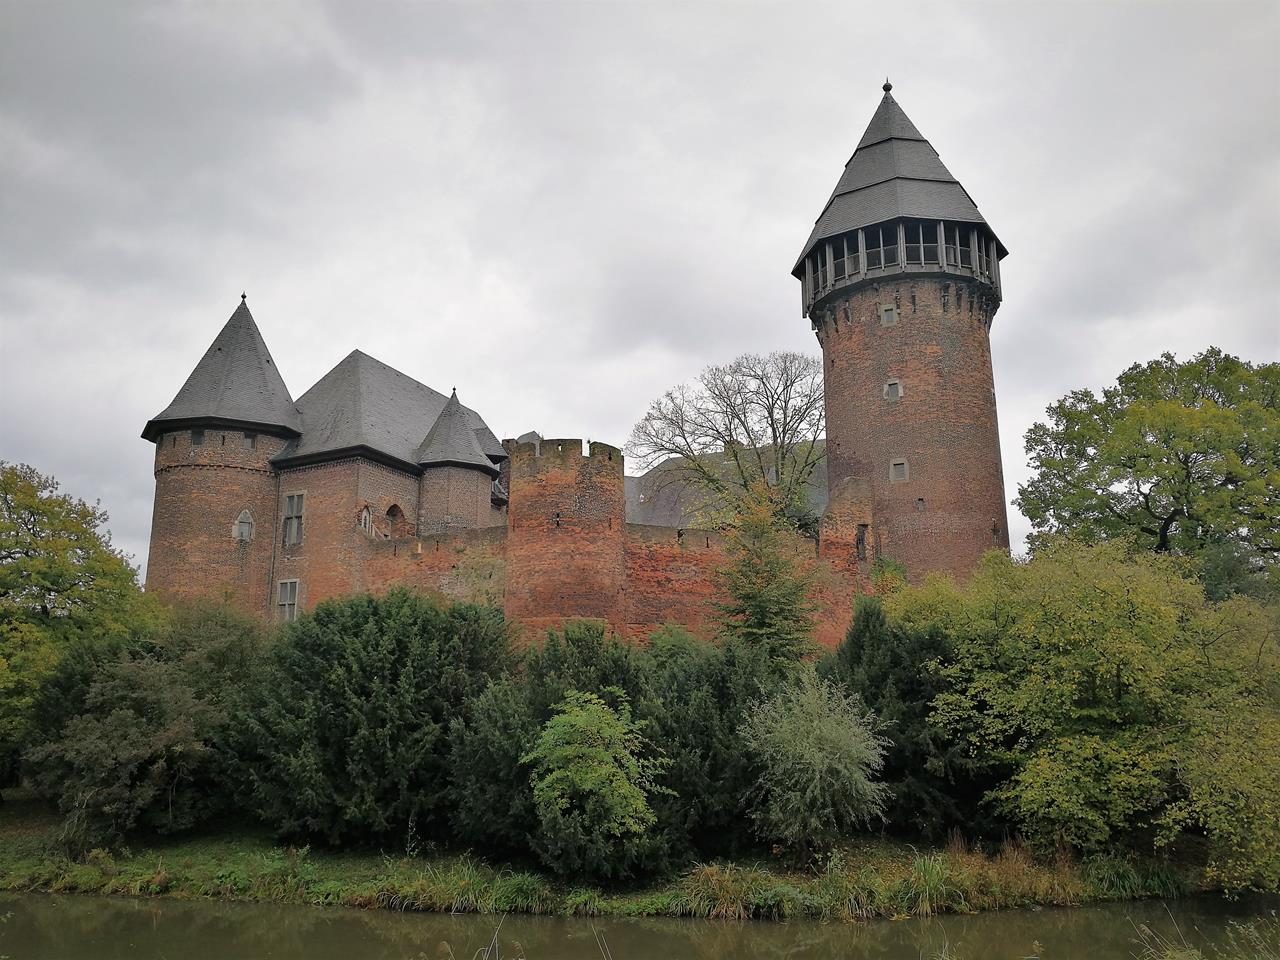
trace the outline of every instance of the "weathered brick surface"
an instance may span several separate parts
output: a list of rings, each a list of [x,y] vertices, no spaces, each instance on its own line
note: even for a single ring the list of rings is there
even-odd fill
[[[554,625],[566,618],[600,619],[621,633],[623,626],[624,545],[625,507],[622,452],[604,443],[591,443],[588,456],[584,456],[580,439],[545,439],[540,445],[518,444],[511,449],[506,569],[505,608],[509,616],[536,629]]]
[[[709,638],[714,635],[714,605],[719,593],[715,586],[715,573],[724,560],[722,536],[716,532],[678,529],[658,526],[627,524],[624,552],[625,562],[624,635],[631,639],[643,639],[664,623],[680,624],[696,635]]]
[[[504,525],[505,514],[491,505],[492,478],[482,471],[455,466],[447,465],[427,467],[422,477],[418,528],[422,534]]]
[[[203,445],[193,445],[191,430],[174,431],[159,436],[155,452],[155,495],[146,589],[177,599],[204,597],[225,598],[248,609],[262,609],[270,592],[271,559],[276,525],[276,478],[268,461],[285,446],[285,439],[258,433],[253,449],[245,449],[243,431],[207,430]],[[254,522],[254,538],[246,542],[234,538],[235,523],[243,510],[248,510]]]
[[[865,479],[871,492],[873,548],[904,564],[913,580],[930,571],[948,572],[962,579],[970,575],[982,553],[994,547],[1009,548],[988,330],[996,304],[977,283],[920,277],[859,287],[834,301],[817,321],[824,362],[830,482],[833,489],[844,478]],[[880,305],[896,303],[900,319],[894,326],[881,325]],[[899,458],[908,462],[908,480],[890,482],[891,463]],[[885,385],[892,379],[901,383],[901,398],[894,400],[885,397]]]

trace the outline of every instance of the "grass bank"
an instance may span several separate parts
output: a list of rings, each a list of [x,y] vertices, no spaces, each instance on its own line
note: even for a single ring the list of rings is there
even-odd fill
[[[518,913],[588,916],[655,916],[742,919],[853,921],[1046,905],[1074,905],[1105,900],[1179,896],[1193,889],[1187,874],[1163,864],[1135,864],[1112,859],[1038,864],[1019,846],[1008,846],[993,856],[953,844],[942,850],[922,850],[877,840],[851,845],[822,872],[792,872],[773,864],[699,863],[674,879],[620,891],[562,884],[532,872],[489,864],[469,856],[399,857],[367,852],[337,852],[281,847],[267,837],[241,833],[136,842],[127,853],[93,852],[80,862],[53,853],[59,817],[34,800],[17,799],[0,806],[0,890],[218,899],[461,913]]]

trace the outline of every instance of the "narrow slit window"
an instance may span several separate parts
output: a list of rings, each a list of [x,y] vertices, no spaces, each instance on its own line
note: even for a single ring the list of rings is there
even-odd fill
[[[278,607],[280,619],[285,622],[293,622],[297,617],[298,580],[286,580],[278,582]]]
[[[856,541],[856,555],[858,560],[865,560],[867,557],[867,536],[869,528],[869,524],[860,524],[857,526]]]
[[[359,515],[358,524],[361,530],[368,534],[373,533],[372,514],[370,507],[365,506]]]
[[[890,466],[890,480],[895,483],[908,481],[909,476],[908,464],[906,460],[893,460]]]

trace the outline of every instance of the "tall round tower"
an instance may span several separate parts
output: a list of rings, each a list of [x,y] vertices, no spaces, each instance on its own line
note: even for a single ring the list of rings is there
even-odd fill
[[[270,461],[299,435],[299,415],[243,297],[239,305],[170,404],[144,427],[142,437],[155,443],[155,497],[147,574],[147,589],[175,599],[207,598],[232,600],[245,609],[268,613],[272,599],[272,562],[280,526],[277,476]]]
[[[870,514],[859,532],[858,551],[902,562],[912,580],[934,570],[967,578],[984,551],[1009,545],[988,329],[1001,300],[999,261],[1007,252],[967,194],[895,101],[887,81],[881,102],[806,243],[792,274],[802,282],[802,306],[822,347],[825,379],[828,484],[834,512],[845,490],[870,501]]]

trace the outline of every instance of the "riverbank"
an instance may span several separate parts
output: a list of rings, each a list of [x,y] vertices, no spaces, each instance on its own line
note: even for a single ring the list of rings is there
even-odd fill
[[[874,839],[850,846],[822,872],[791,872],[771,863],[698,864],[671,880],[623,890],[564,885],[533,872],[490,864],[469,856],[393,856],[369,852],[336,852],[278,846],[265,836],[242,833],[136,841],[127,853],[92,852],[82,863],[54,854],[59,817],[35,800],[18,799],[0,806],[0,891],[72,893],[346,906],[359,908],[465,913],[579,916],[851,921],[1042,906],[1068,906],[1112,900],[1181,896],[1196,888],[1189,874],[1164,864],[1134,864],[1111,859],[1043,864],[1015,845],[992,856],[955,845],[930,851]]]

